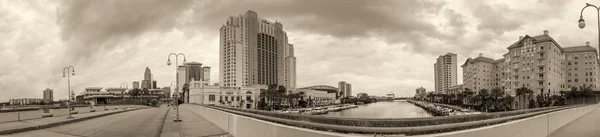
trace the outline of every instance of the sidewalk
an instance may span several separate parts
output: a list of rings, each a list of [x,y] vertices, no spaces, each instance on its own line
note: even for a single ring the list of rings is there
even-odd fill
[[[555,131],[548,136],[550,137],[598,137],[600,134],[600,108],[597,108],[591,112],[571,122]]]
[[[68,115],[63,116],[43,118],[27,120],[0,123],[0,135],[15,133],[46,128],[56,126],[77,122],[90,119],[119,113],[129,111],[136,110],[138,109],[130,109],[123,111],[121,108],[116,110],[110,110],[106,111],[89,113],[77,114],[71,115],[75,118],[71,119],[67,119]],[[137,108],[139,109],[148,108],[144,107],[142,108]]]
[[[177,110],[172,107],[169,111],[167,115],[163,129],[160,137],[187,137],[191,136],[208,137],[234,137],[227,133],[227,132],[220,128],[216,125],[210,122],[201,116],[193,112],[190,105],[179,105],[179,115],[182,122],[172,122],[176,117]]]

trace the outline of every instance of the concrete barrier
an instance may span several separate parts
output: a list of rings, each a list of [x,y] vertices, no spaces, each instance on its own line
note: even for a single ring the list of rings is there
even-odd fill
[[[209,121],[213,123],[233,136],[238,137],[338,137],[365,136],[363,135],[356,135],[322,131],[296,127],[275,123],[265,121],[247,117],[232,114],[210,108],[199,106],[194,105],[192,111],[200,115]]]
[[[52,110],[50,108],[46,107],[44,108],[39,109],[42,111],[42,115],[41,116],[42,118],[47,117],[52,117],[53,115]]]
[[[483,136],[490,137],[513,137],[517,136],[536,137],[543,137],[548,135],[559,128],[599,107],[599,104],[562,110],[518,120],[508,122],[489,126],[471,129],[436,134],[420,135],[418,136],[451,137],[479,137]],[[312,137],[355,136],[374,136],[371,134],[347,134],[309,129],[275,123],[230,113],[215,109],[202,106],[195,106],[192,110],[211,122],[228,132],[232,135],[238,137],[251,137],[255,136],[268,137],[277,137],[281,136],[292,137],[304,137],[308,136]],[[265,131],[263,132],[255,132],[257,131]]]
[[[535,137],[545,137],[549,135],[561,127],[582,116],[598,108],[600,104],[595,104],[582,107],[568,109],[523,119],[500,124],[494,125],[478,128],[452,132],[436,134],[430,136],[443,137],[479,137],[483,136],[490,137]]]

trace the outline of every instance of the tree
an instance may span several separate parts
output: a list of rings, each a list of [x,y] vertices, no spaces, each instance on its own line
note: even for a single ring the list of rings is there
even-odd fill
[[[343,98],[345,93],[343,92],[339,92],[339,97],[342,98]]]

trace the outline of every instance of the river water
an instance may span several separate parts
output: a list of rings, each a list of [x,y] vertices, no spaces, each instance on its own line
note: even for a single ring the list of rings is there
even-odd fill
[[[353,108],[336,112],[330,112],[322,116],[340,117],[353,118],[407,118],[430,117],[434,117],[425,110],[421,108],[403,100],[396,100],[387,102],[386,101],[367,104],[363,105],[359,105],[358,108]]]

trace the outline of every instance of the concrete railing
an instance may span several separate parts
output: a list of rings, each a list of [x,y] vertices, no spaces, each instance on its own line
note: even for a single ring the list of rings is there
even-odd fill
[[[492,135],[507,136],[514,136],[513,132],[520,136],[533,136],[542,135],[536,131],[546,131],[545,136],[575,119],[589,112],[597,107],[597,105],[589,105],[591,106],[578,107],[560,111],[552,112],[557,110],[548,110],[520,115],[487,120],[427,126],[411,127],[362,127],[348,126],[325,124],[276,118],[248,113],[238,112],[217,108],[210,108],[202,106],[197,106],[196,112],[205,118],[228,132],[234,136],[258,136],[271,137],[297,135],[306,136],[349,136],[355,134],[346,134],[326,131],[341,131],[359,133],[366,133],[371,136],[376,133],[396,134],[405,133],[413,133],[424,132],[443,129],[445,128],[450,129],[458,127],[466,127],[490,123],[498,123],[504,121],[521,117],[531,117],[523,119],[496,125],[466,130],[450,132],[439,134],[432,134],[426,136],[442,136],[446,137],[463,136],[488,136]],[[536,130],[529,129],[527,130],[521,130],[524,128],[518,128],[525,123],[531,124],[527,128],[535,128]],[[490,129],[490,127],[501,127],[506,130],[499,132],[494,129]],[[547,116],[547,122],[539,121],[541,117]],[[288,125],[298,125],[307,128],[302,128]],[[309,128],[321,129],[325,131],[314,130]],[[514,132],[510,130],[521,131],[523,132]],[[280,123],[268,122],[270,121],[276,121]],[[268,131],[266,132],[255,132],[257,131]],[[542,130],[543,127],[548,129]]]
[[[582,107],[579,107],[550,113],[520,120],[479,128],[453,132],[443,133],[434,136],[441,137],[480,137],[482,136],[491,137],[545,137],[549,135],[553,132],[567,124],[582,116],[587,114],[599,107],[599,104],[595,104]]]
[[[0,123],[5,122],[17,121],[24,120],[35,119],[54,116],[62,116],[70,114],[67,108],[49,109],[48,113],[43,109],[37,108],[39,109],[27,110],[25,111],[7,112],[0,113]],[[114,105],[112,106],[96,106],[93,108],[88,107],[90,106],[80,107],[72,107],[76,109],[70,113],[76,114],[72,112],[77,112],[77,114],[99,112],[109,110],[121,109],[124,107],[121,105]],[[126,105],[125,107],[133,108],[136,107],[142,107],[142,105]]]

